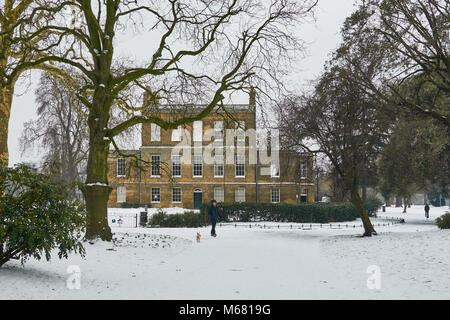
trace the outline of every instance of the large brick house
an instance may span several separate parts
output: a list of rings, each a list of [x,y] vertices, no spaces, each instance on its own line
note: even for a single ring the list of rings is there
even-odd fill
[[[256,128],[255,103],[254,91],[250,95],[249,104],[239,105],[227,105],[227,117],[216,110],[201,120],[173,130],[164,130],[154,124],[142,124],[142,144],[139,150],[123,150],[119,153],[111,151],[108,161],[108,183],[113,187],[108,204],[111,208],[131,204],[150,205],[154,207],[171,207],[198,208],[202,202],[208,202],[212,199],[228,202],[274,202],[297,203],[314,201],[313,158],[310,154],[298,154],[285,150],[280,150],[278,160],[262,164],[262,158],[266,159],[272,155],[271,151],[262,150],[256,151],[256,141],[246,134]],[[164,119],[172,119],[181,113],[167,106],[159,106],[154,112]],[[180,150],[181,140],[184,147],[189,146],[183,153],[174,153],[173,149]],[[188,106],[189,112],[194,112],[203,106]],[[208,159],[208,145],[216,147]],[[140,160],[140,165],[136,167],[136,159]],[[228,136],[230,132],[235,134],[231,137]]]

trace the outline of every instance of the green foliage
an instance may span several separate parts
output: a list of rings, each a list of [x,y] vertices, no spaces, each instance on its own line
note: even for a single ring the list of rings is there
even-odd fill
[[[147,206],[147,208],[151,208],[152,206],[152,204],[142,204],[130,203],[126,203],[126,202],[121,204],[121,208],[139,208]]]
[[[19,165],[14,168],[8,168],[0,165],[0,192],[2,196],[0,200],[0,266],[12,259],[18,259],[23,263],[31,257],[39,259],[44,256],[49,261],[52,249],[58,249],[58,258],[67,258],[70,252],[80,253],[83,257],[85,252],[80,240],[85,226],[85,209],[81,202],[68,197],[66,186],[51,181],[49,176],[38,173],[33,169],[24,165]]]
[[[381,207],[382,203],[380,199],[379,199],[375,196],[369,196],[366,201],[365,200],[364,206],[366,209],[369,216],[374,216],[376,213]]]
[[[450,212],[448,212],[446,213],[440,217],[437,218],[436,221],[437,224],[440,229],[450,229]]]
[[[432,205],[437,207],[444,206],[445,204],[445,197],[443,197],[441,198],[441,190],[439,190],[436,186],[432,186],[432,190],[427,194],[427,197]]]
[[[351,221],[359,217],[357,210],[352,204],[346,203],[314,204],[287,204],[281,203],[277,204],[269,203],[218,203],[219,210],[225,222],[236,221],[244,222],[257,221],[292,222],[303,223],[323,223],[336,222]],[[203,216],[207,216],[207,205],[204,203],[200,209]]]
[[[160,210],[150,218],[149,223],[150,226],[168,227],[169,228],[182,227],[195,228],[207,225],[209,222],[207,216],[191,211],[186,212],[182,214],[175,214],[167,215],[164,211]]]

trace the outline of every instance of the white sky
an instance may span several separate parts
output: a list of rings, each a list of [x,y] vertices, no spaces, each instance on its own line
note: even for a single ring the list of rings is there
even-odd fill
[[[339,30],[345,18],[350,15],[354,8],[354,0],[319,0],[319,6],[317,12],[317,19],[316,23],[306,24],[302,25],[299,34],[308,44],[306,58],[298,61],[299,65],[294,66],[293,70],[298,70],[291,76],[295,84],[293,87],[300,91],[308,82],[318,76],[322,69],[323,64],[327,59],[329,54],[336,48],[340,41]],[[23,128],[24,122],[35,119],[37,107],[34,100],[35,98],[34,93],[39,76],[39,72],[33,72],[31,78],[24,83],[19,84],[16,88],[16,95],[14,98],[9,126],[9,165],[36,160],[40,156],[37,154],[27,154],[22,157],[20,153],[19,141]],[[139,41],[139,37],[134,37],[128,41],[122,41],[118,51],[121,55],[130,52],[151,52],[146,46],[147,41]]]

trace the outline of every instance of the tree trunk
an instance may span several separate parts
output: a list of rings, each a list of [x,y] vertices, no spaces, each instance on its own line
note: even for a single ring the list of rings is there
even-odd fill
[[[403,204],[404,210],[403,208],[403,213],[406,213],[407,211],[407,199],[403,199]]]
[[[351,201],[354,206],[355,206],[359,213],[364,227],[365,233],[364,231],[364,236],[370,236],[375,235],[377,234],[372,224],[365,208],[361,197],[360,196],[358,191],[359,187],[358,179],[357,178],[353,178],[353,180],[351,188]]]
[[[5,86],[0,88],[0,163],[3,162],[8,165],[9,156],[8,149],[8,128],[10,116],[11,107],[14,91],[12,87]]]
[[[109,140],[104,140],[103,125],[104,121],[90,115],[88,122],[89,122],[90,135],[89,148],[86,183],[84,187],[83,192],[85,198],[88,214],[88,218],[86,232],[86,239],[90,240],[99,238],[105,241],[110,241],[112,237],[111,229],[108,225],[107,216],[107,202],[112,188],[108,185],[107,174],[108,169],[107,162],[109,151]]]
[[[395,207],[402,207],[402,199],[399,197],[395,197]]]

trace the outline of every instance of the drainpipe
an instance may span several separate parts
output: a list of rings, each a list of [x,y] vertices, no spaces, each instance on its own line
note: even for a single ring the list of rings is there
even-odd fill
[[[255,133],[257,128],[256,121],[256,95],[255,90],[253,86],[250,87],[249,100],[249,107],[253,112]],[[255,202],[258,203],[259,201],[259,191],[258,180],[259,152],[257,149],[257,142],[255,141],[256,154],[255,175]]]
[[[138,170],[138,184],[137,197],[138,205],[142,204],[141,203],[140,199],[141,185],[141,150],[139,150],[138,153],[138,165],[139,163]]]

